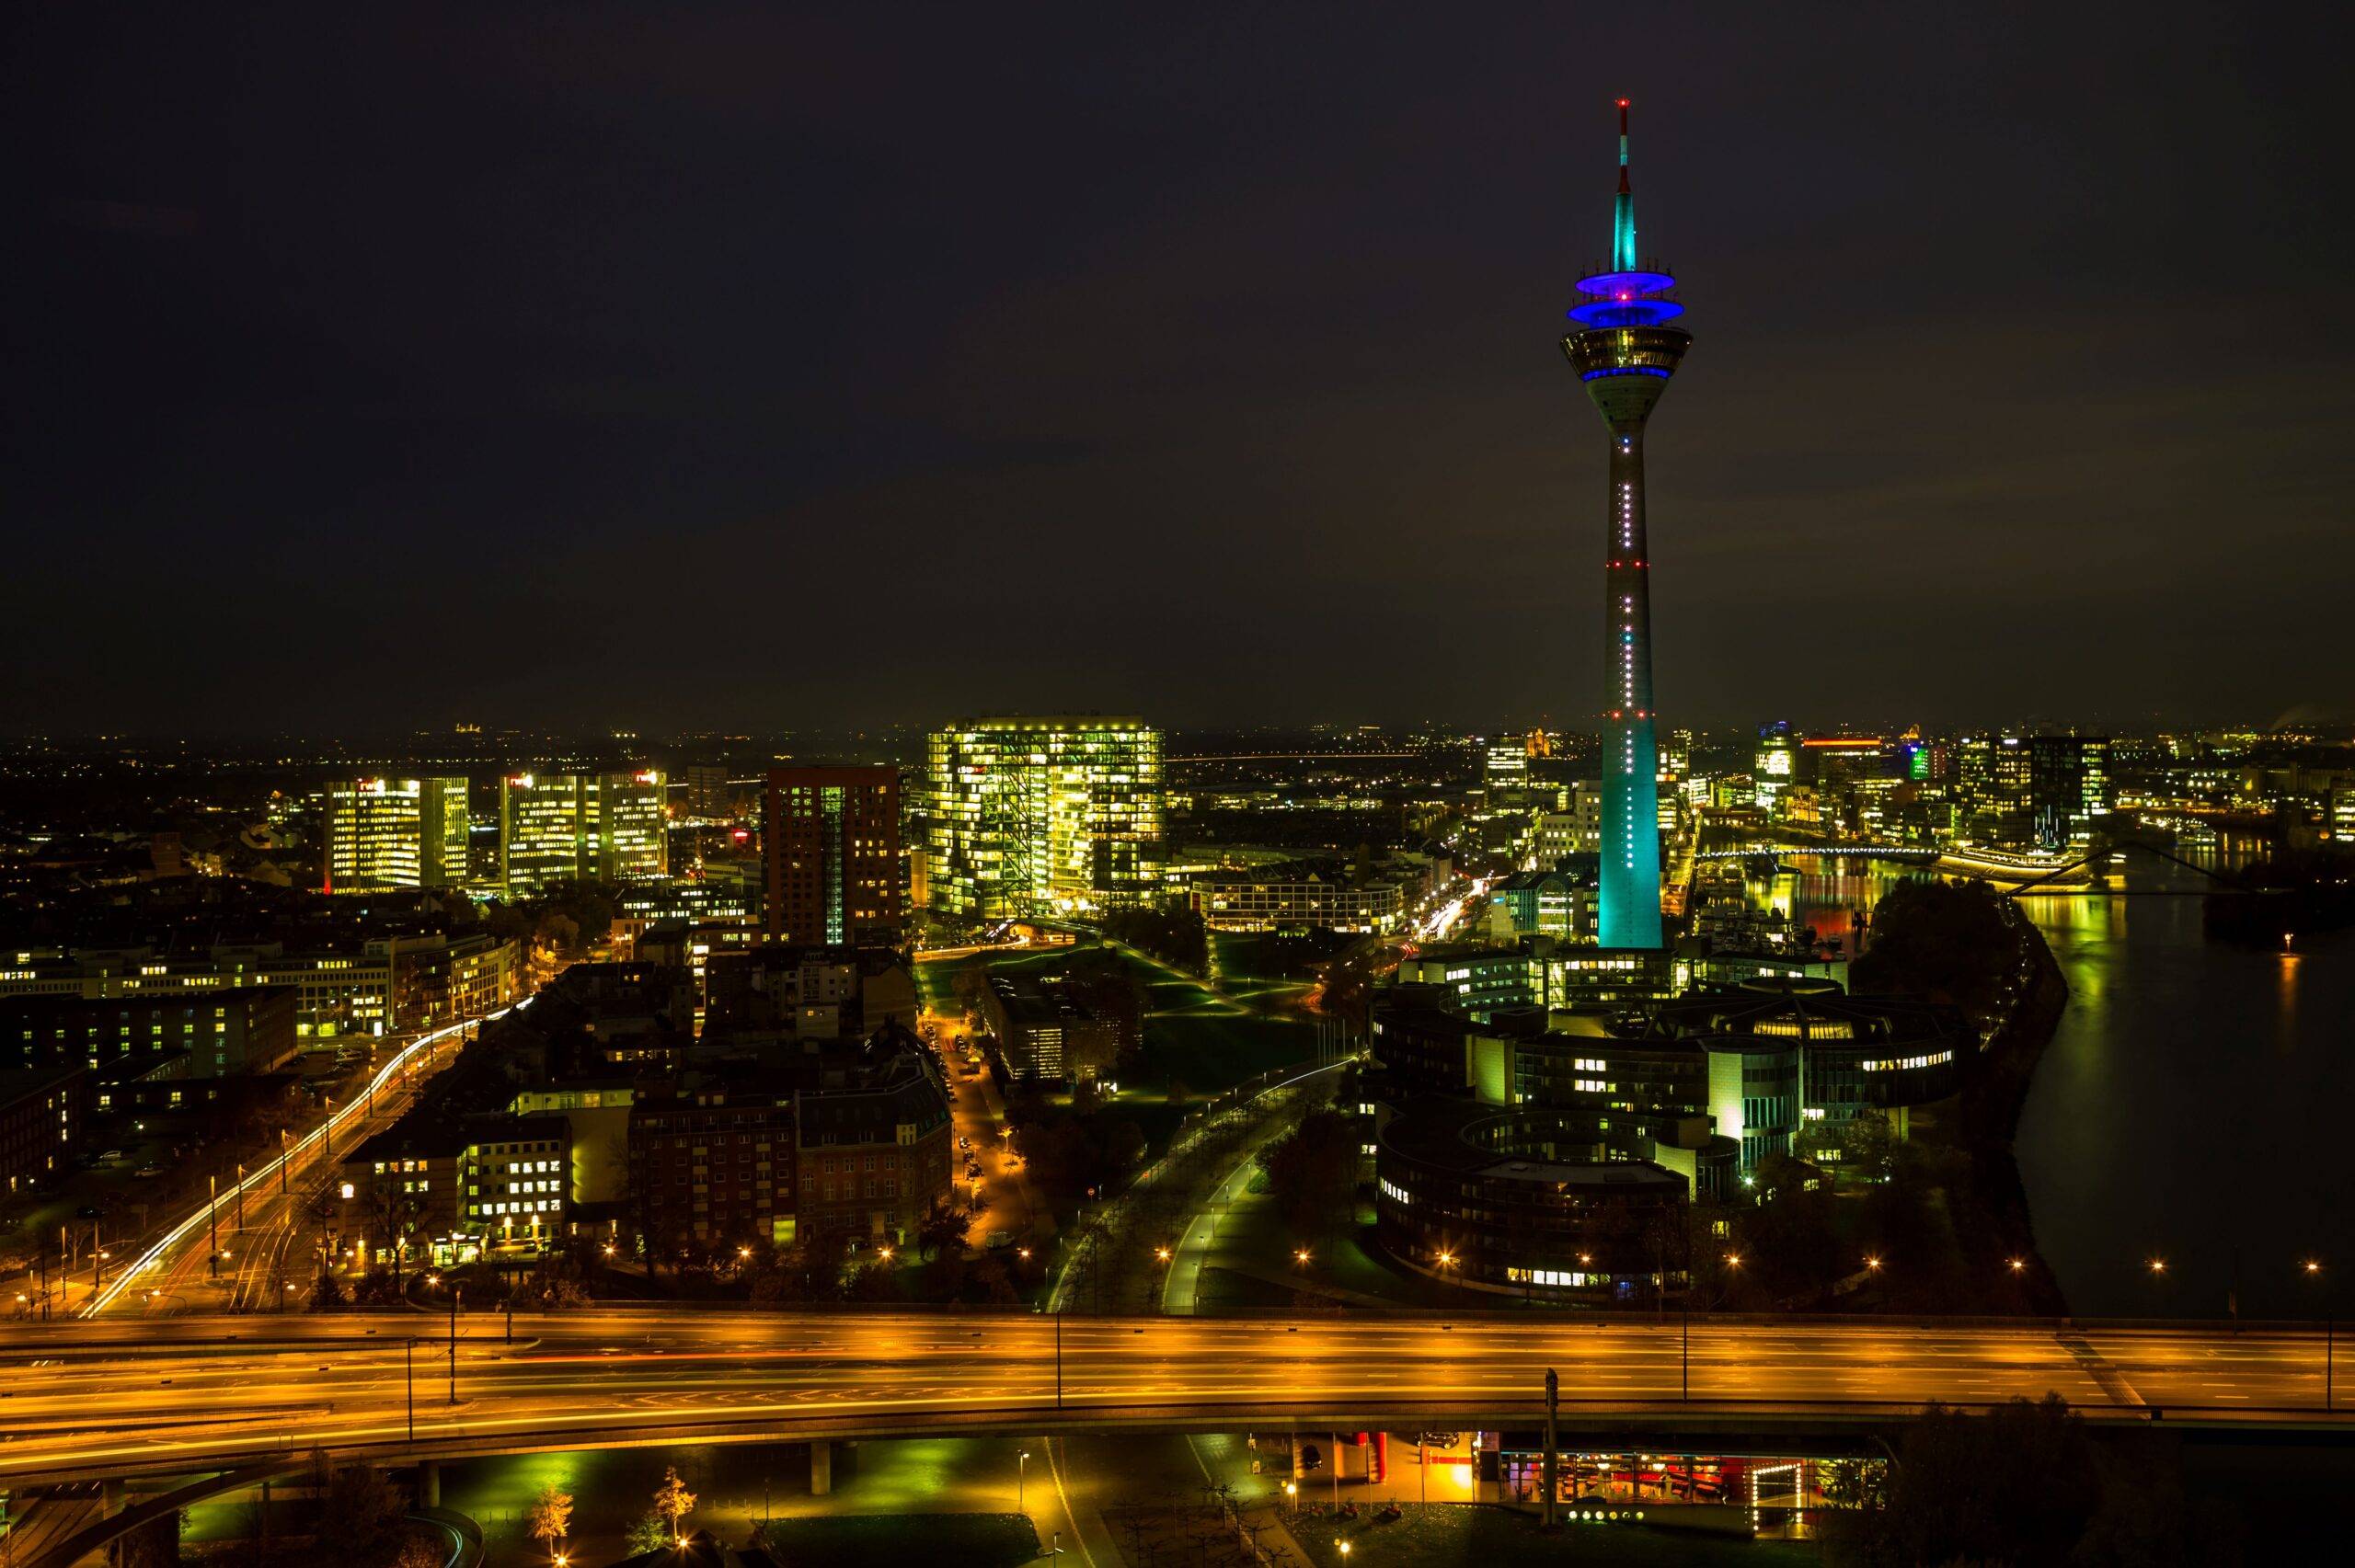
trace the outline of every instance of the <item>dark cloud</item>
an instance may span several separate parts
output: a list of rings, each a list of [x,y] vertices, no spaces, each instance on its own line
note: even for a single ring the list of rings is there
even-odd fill
[[[472,714],[493,722],[777,725],[917,719],[979,706],[1135,708],[1170,720],[1584,716],[1597,683],[1602,432],[1554,347],[1571,280],[1607,236],[1612,95],[1634,97],[1642,238],[1679,264],[1697,339],[1650,444],[1660,703],[1671,719],[2251,716],[2347,703],[2349,346],[2340,301],[2349,219],[2326,64],[2289,16],[2212,6],[1798,7],[1188,9],[405,7],[397,23],[314,6],[227,23],[200,8],[56,7],[12,21],[6,77],[15,279],[5,298],[7,723],[31,728],[374,728]]]

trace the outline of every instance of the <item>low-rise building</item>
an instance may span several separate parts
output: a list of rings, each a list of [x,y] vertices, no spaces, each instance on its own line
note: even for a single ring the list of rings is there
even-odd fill
[[[209,990],[200,995],[128,996],[96,1001],[74,996],[0,996],[0,1065],[23,1068],[76,1065],[94,1070],[128,1057],[186,1050],[191,1077],[224,1077],[273,1072],[296,1056],[295,994],[290,988],[254,986]]]
[[[896,1049],[854,1086],[796,1095],[798,1219],[803,1233],[835,1231],[875,1240],[908,1240],[927,1216],[953,1201],[952,1130],[948,1090],[919,1048]]]
[[[635,1223],[652,1258],[760,1243],[784,1247],[797,1241],[796,1120],[792,1096],[759,1091],[673,1091],[640,1100],[631,1107],[628,1130],[629,1185]]]
[[[1686,1179],[1653,1162],[1596,1160],[1587,1130],[1559,1112],[1432,1098],[1379,1119],[1375,1150],[1377,1236],[1394,1258],[1436,1278],[1496,1294],[1629,1305],[1683,1292],[1686,1282],[1683,1239]]]
[[[11,1195],[47,1187],[70,1172],[80,1150],[87,1096],[88,1070],[76,1062],[0,1070],[0,1190]]]
[[[1352,879],[1339,865],[1294,864],[1240,871],[1217,870],[1196,874],[1189,889],[1189,901],[1212,930],[1244,933],[1324,929],[1350,933],[1387,933],[1399,928],[1407,908],[1406,891],[1397,880],[1386,878]]]

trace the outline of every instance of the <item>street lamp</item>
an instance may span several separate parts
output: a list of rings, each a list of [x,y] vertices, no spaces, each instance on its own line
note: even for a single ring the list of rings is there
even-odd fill
[[[1447,1268],[1454,1266],[1456,1261],[1453,1253],[1446,1251],[1442,1251],[1436,1254],[1435,1262],[1439,1267]]]
[[[1877,1255],[1868,1255],[1864,1259],[1865,1266],[1868,1272],[1876,1272],[1880,1268],[1881,1261]]]
[[[2148,1269],[2154,1276],[2162,1276],[2165,1273],[2166,1265],[2165,1259],[2155,1257],[2148,1260]]]
[[[1297,1264],[1304,1266],[1307,1265],[1312,1255],[1310,1250],[1304,1247],[1295,1249],[1294,1256]]]
[[[1170,1261],[1171,1255],[1170,1250],[1166,1245],[1155,1247],[1155,1256],[1158,1261],[1165,1264]]]
[[[2325,1405],[2326,1413],[2335,1406],[2335,1314],[2330,1295],[2326,1288],[2323,1290],[2326,1316]],[[2308,1259],[2302,1265],[2301,1272],[2308,1279],[2320,1281],[2324,1273],[2322,1264],[2317,1260]]]
[[[1030,1456],[1028,1450],[1018,1452],[1017,1490],[1017,1513],[1027,1512],[1024,1502],[1027,1485],[1027,1461]]]
[[[1336,1538],[1336,1546],[1338,1553],[1346,1561],[1352,1549],[1352,1543],[1347,1538]]]
[[[2025,1266],[2024,1259],[2013,1258],[2007,1261],[2007,1267],[2013,1274],[2016,1275],[2022,1272]]]

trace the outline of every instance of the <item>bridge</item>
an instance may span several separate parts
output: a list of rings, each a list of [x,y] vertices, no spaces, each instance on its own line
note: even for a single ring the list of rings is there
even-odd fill
[[[162,1477],[328,1458],[384,1464],[594,1447],[1115,1429],[1530,1427],[1540,1420],[1545,1371],[1559,1372],[1567,1441],[1766,1442],[1881,1430],[1934,1401],[1966,1408],[2057,1392],[2088,1420],[2355,1438],[2355,1412],[2336,1402],[2334,1334],[2328,1325],[1494,1314],[1235,1319],[1062,1317],[1028,1312],[766,1312],[596,1308],[513,1320],[408,1312],[18,1324],[0,1335],[0,1482],[15,1485]]]
[[[1740,860],[1763,855],[1797,854],[1838,858],[1876,858],[1934,862],[1944,853],[1937,848],[1914,845],[1790,842],[1761,843],[1745,847],[1694,852],[1694,860]]]

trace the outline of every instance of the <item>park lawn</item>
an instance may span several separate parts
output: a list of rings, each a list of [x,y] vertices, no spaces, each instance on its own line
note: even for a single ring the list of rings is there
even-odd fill
[[[908,1513],[885,1515],[818,1515],[773,1520],[765,1530],[771,1550],[785,1564],[823,1563],[832,1568],[895,1568],[909,1563],[955,1564],[959,1568],[1006,1568],[1039,1558],[1041,1545],[1031,1521],[1021,1514],[947,1514]]]
[[[1315,1053],[1315,1025],[1304,1016],[1260,1013],[1220,994],[1203,983],[1116,947],[1115,951],[1146,989],[1145,1047],[1141,1069],[1123,1076],[1123,1086],[1164,1091],[1173,1081],[1184,1084],[1194,1098],[1209,1097],[1275,1068],[1312,1059]],[[986,961],[994,973],[1062,967],[1071,961],[1071,948],[994,955]]]
[[[1315,1025],[1305,1021],[1240,1014],[1155,1016],[1146,1020],[1143,1073],[1145,1082],[1165,1087],[1175,1079],[1198,1096],[1216,1093],[1273,1069],[1312,1059],[1316,1050]]]
[[[1821,1552],[1813,1543],[1757,1540],[1705,1531],[1620,1524],[1567,1524],[1550,1537],[1541,1533],[1535,1516],[1486,1505],[1403,1505],[1404,1518],[1389,1524],[1375,1523],[1370,1509],[1338,1533],[1352,1544],[1346,1568],[1495,1568],[1495,1564],[1600,1563],[1646,1568],[1649,1565],[1701,1565],[1705,1568],[1782,1568],[1821,1562]],[[1292,1532],[1316,1568],[1343,1568],[1330,1523],[1306,1520]]]

